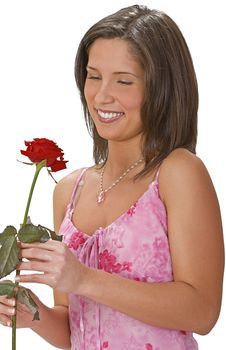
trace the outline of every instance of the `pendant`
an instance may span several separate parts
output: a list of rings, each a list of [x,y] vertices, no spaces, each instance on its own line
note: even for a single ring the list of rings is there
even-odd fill
[[[104,191],[101,191],[98,196],[97,199],[98,204],[99,204],[104,201],[105,197],[105,195]]]

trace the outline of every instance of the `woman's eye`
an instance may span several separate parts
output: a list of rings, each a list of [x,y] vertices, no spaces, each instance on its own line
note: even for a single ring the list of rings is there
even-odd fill
[[[120,80],[117,82],[123,85],[132,85],[132,82],[128,81]]]
[[[97,76],[87,76],[87,79],[100,80],[101,78]]]

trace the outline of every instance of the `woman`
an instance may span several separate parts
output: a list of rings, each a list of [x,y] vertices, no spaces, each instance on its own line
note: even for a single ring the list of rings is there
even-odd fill
[[[59,182],[54,193],[54,212],[55,230],[63,235],[63,243],[53,241],[42,244],[22,244],[21,255],[27,259],[20,264],[19,269],[44,272],[44,274],[21,274],[18,281],[44,283],[54,288],[55,307],[51,309],[47,307],[35,297],[39,305],[41,321],[32,321],[29,312],[21,305],[17,306],[18,326],[31,328],[55,347],[77,349],[162,349],[191,349],[199,349],[192,333],[206,334],[212,329],[218,318],[221,302],[224,256],[221,219],[216,193],[205,165],[195,154],[197,131],[198,92],[195,74],[190,54],[184,39],[176,24],[164,13],[136,5],[121,10],[103,19],[90,28],[83,38],[78,49],[75,66],[75,76],[80,93],[87,125],[93,140],[95,166],[77,170]],[[1,323],[10,324],[10,317],[15,311],[14,306],[9,307],[5,298],[1,297],[0,312]]]

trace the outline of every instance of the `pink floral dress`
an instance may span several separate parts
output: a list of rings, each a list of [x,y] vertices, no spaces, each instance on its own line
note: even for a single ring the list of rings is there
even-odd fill
[[[158,187],[158,174],[143,195],[124,213],[108,226],[104,228],[100,227],[91,236],[78,230],[72,222],[76,192],[83,175],[87,168],[81,171],[77,180],[59,232],[64,236],[64,241],[71,250],[80,261],[90,267],[104,270],[109,273],[117,274],[126,278],[149,283],[156,283],[172,281],[173,279],[171,260],[167,235],[167,219],[165,207],[159,196]],[[69,294],[69,314],[71,333],[71,350],[183,350],[198,350],[197,344],[191,333],[180,330],[173,330],[154,327],[132,318],[111,308],[87,298]]]

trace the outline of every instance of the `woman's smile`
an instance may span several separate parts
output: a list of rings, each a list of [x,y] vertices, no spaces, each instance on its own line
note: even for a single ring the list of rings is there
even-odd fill
[[[95,110],[97,111],[98,117],[101,122],[106,123],[111,123],[117,121],[123,117],[125,116],[125,114],[124,112],[108,111],[104,111],[100,109]]]

